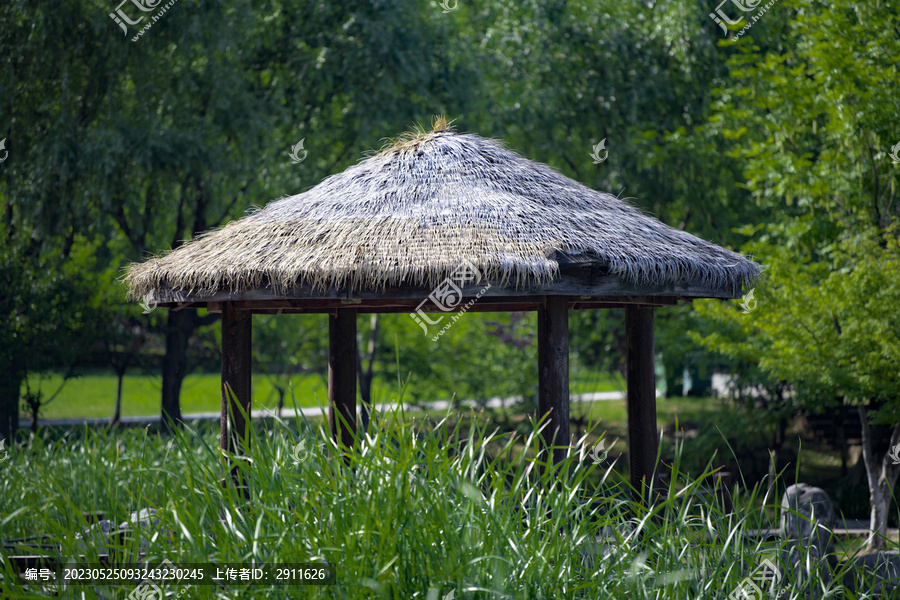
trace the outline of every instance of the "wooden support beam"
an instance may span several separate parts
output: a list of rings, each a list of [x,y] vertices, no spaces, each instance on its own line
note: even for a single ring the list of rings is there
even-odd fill
[[[741,297],[740,290],[731,285],[715,286],[710,285],[658,284],[637,285],[633,282],[608,273],[606,266],[564,269],[551,281],[538,285],[501,285],[498,280],[486,290],[487,281],[469,284],[462,289],[464,298],[471,298],[481,293],[480,301],[492,298],[538,298],[551,295],[561,295],[577,298],[632,298],[683,297],[736,299]],[[267,286],[236,292],[224,289],[211,294],[181,292],[162,287],[155,290],[158,307],[201,306],[214,302],[237,301],[277,301],[286,299],[317,300],[324,303],[343,300],[353,302],[359,299],[364,306],[374,300],[403,299],[419,303],[433,292],[433,286],[416,285],[374,286],[364,289],[348,289],[342,286],[320,289],[307,285],[286,289]]]
[[[251,356],[252,316],[249,312],[236,310],[232,302],[224,302],[222,306],[222,328],[221,381],[222,385],[220,427],[220,447],[234,454],[239,454],[246,450],[243,441],[247,434],[248,425],[241,410],[249,417],[251,413]],[[236,485],[240,485],[237,467],[232,465],[231,473]],[[229,397],[227,389],[233,391],[234,403]]]
[[[640,498],[647,498],[647,487],[653,479],[658,444],[654,355],[654,316],[652,307],[630,306],[626,308],[626,369],[629,461],[631,483]]]
[[[352,447],[356,431],[357,360],[356,310],[347,308],[329,313],[329,357],[328,380],[329,410],[329,425],[332,436],[336,441],[340,440],[345,447]]]
[[[441,314],[445,311],[431,303],[422,304],[422,296],[410,297],[392,297],[388,295],[382,298],[300,298],[284,297],[231,300],[236,308],[258,314],[266,313],[277,314],[279,310],[285,313],[328,313],[343,307],[354,307],[360,312],[409,312],[418,310]],[[568,297],[571,309],[619,308],[631,304],[654,306],[676,306],[679,300],[692,301],[690,297],[656,295],[576,295],[560,294]],[[536,311],[538,304],[543,302],[544,295],[494,295],[477,298],[477,302],[468,308],[467,312],[491,312]],[[210,312],[221,312],[222,300],[179,303],[158,303],[164,307],[182,306],[188,308],[206,308]],[[475,289],[464,294],[460,305],[466,305],[467,301],[475,298],[479,290]]]
[[[553,462],[558,462],[564,458],[570,443],[569,420],[569,358],[568,301],[565,296],[547,296],[538,308],[538,369],[539,373],[538,398],[538,418],[549,414],[548,421],[543,431],[543,437],[547,446],[557,446],[553,453]]]

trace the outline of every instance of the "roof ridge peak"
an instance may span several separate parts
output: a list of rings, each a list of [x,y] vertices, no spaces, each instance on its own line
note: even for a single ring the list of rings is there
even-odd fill
[[[388,138],[385,144],[377,154],[382,155],[397,154],[417,148],[420,144],[428,142],[438,137],[445,135],[456,135],[457,133],[452,124],[454,120],[449,120],[443,115],[435,115],[432,121],[432,130],[428,131],[416,122],[411,129],[394,138]]]

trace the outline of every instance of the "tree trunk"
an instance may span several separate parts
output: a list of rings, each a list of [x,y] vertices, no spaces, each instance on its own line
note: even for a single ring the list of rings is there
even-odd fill
[[[198,315],[196,310],[169,310],[166,325],[166,352],[162,361],[162,377],[161,428],[163,432],[168,430],[168,418],[177,425],[181,424],[180,393],[183,380],[187,373],[187,352],[189,341],[195,330],[214,323],[220,319],[220,314],[209,314],[202,317]]]
[[[776,483],[778,472],[778,455],[785,442],[788,422],[788,417],[783,414],[779,417],[777,426],[773,436],[772,444],[768,451],[769,456],[767,488],[767,501],[772,502],[777,505],[779,501],[777,494]],[[769,394],[776,399],[778,405],[783,405],[783,388],[779,385]]]
[[[182,416],[180,406],[180,392],[183,380],[187,372],[187,355],[188,341],[195,328],[193,311],[180,311],[168,310],[166,329],[165,353],[162,364],[161,431],[168,431],[170,418],[175,425],[180,425]]]
[[[26,401],[32,416],[31,427],[31,432],[36,435],[38,431],[38,418],[41,406],[41,400],[40,389],[34,396],[30,392],[26,394]]]
[[[7,440],[7,446],[13,445],[15,432],[18,428],[19,416],[19,399],[21,386],[25,376],[24,372],[13,364],[11,369],[0,378],[0,440]]]
[[[890,491],[883,477],[879,477],[877,484],[875,489],[870,489],[870,500],[871,504],[870,521],[870,528],[873,531],[870,535],[867,541],[867,549],[872,550],[885,550],[886,548],[887,520],[889,507],[890,495]]]
[[[838,425],[837,432],[840,446],[841,462],[841,476],[842,478],[846,477],[848,473],[849,457],[849,446],[847,442],[846,428],[844,424],[843,415],[842,413],[840,424]]]
[[[282,386],[277,386],[276,384],[275,388],[278,394],[278,397],[276,411],[276,416],[281,417],[284,406],[285,397],[286,393],[286,388]]]
[[[125,372],[124,369],[117,369],[117,385],[116,400],[114,414],[110,423],[111,426],[115,426],[119,425],[120,417],[123,382]]]
[[[360,434],[365,435],[368,431],[372,406],[371,394],[372,376],[371,372],[364,372],[361,368],[359,373],[360,385],[361,410],[360,421],[361,427]]]
[[[867,541],[867,550],[884,550],[886,546],[886,540],[888,520],[888,513],[892,496],[892,489],[900,472],[900,465],[895,465],[889,455],[885,454],[881,462],[881,468],[877,469],[877,462],[873,452],[872,436],[866,408],[860,405],[858,409],[862,428],[862,456],[867,476],[869,486],[871,511],[870,516],[870,528],[872,532]],[[890,450],[900,444],[900,423],[894,427],[891,439]]]

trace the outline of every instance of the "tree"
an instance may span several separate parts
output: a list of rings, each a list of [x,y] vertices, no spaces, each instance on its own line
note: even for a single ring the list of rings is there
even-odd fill
[[[92,280],[94,246],[79,236],[75,237],[68,256],[64,257],[59,247],[45,248],[42,252],[32,237],[28,235],[31,231],[7,202],[0,191],[0,212],[10,219],[0,227],[0,349],[0,440],[13,440],[18,427],[20,391],[29,374],[60,366],[69,375],[89,348],[90,337],[83,334],[96,328],[101,318],[100,301],[96,294],[97,287]],[[33,391],[27,387],[25,399],[35,425],[42,405],[45,401],[40,389]]]
[[[162,249],[173,249],[189,239],[285,192],[301,191],[301,178],[311,183],[351,162],[384,131],[395,131],[437,108],[433,99],[466,65],[436,67],[450,38],[450,22],[426,2],[332,4],[285,1],[231,3],[228,8],[192,3],[177,4],[134,43],[95,0],[75,0],[60,7],[11,0],[0,5],[0,50],[13,67],[0,72],[0,114],[11,116],[5,135],[16,157],[2,166],[10,204],[29,218],[40,240],[62,240],[64,261],[76,233],[126,242],[124,256],[107,257],[116,269]],[[166,312],[161,411],[164,422],[180,420],[179,393],[188,368],[187,349],[194,333],[218,319],[192,311]],[[286,153],[299,139],[306,139],[310,157],[300,166],[292,165]],[[477,94],[466,87],[460,97]],[[124,301],[118,294],[110,302]]]
[[[716,45],[721,35],[705,9],[687,0],[629,3],[606,0],[602,2],[559,1],[555,2],[493,3],[472,19],[481,37],[492,42],[483,45],[489,105],[479,124],[485,131],[501,131],[505,140],[517,151],[551,165],[589,186],[630,197],[636,204],[667,223],[722,243],[746,241],[733,228],[760,214],[757,207],[748,206],[745,195],[731,186],[741,169],[725,156],[726,144],[717,131],[705,127],[716,98],[708,92],[726,82],[728,53]],[[591,155],[593,146],[605,138],[608,155],[599,165]]]
[[[892,443],[900,443],[897,372],[900,356],[897,324],[898,262],[898,171],[890,167],[887,152],[900,135],[895,117],[900,107],[900,86],[893,58],[900,52],[897,11],[881,3],[861,5],[844,0],[810,7],[787,1],[780,6],[791,19],[782,44],[762,50],[754,42],[768,31],[755,29],[735,44],[725,44],[735,52],[730,62],[732,83],[717,93],[717,113],[711,121],[731,143],[729,153],[742,166],[745,186],[758,206],[778,209],[778,220],[754,232],[757,241],[745,247],[770,264],[769,278],[757,296],[760,308],[750,315],[735,315],[720,307],[706,307],[709,316],[724,324],[742,318],[741,335],[730,339],[715,333],[702,340],[725,354],[756,356],[765,371],[791,384],[800,403],[808,407],[837,402],[858,405],[864,433],[863,452],[871,498],[873,535],[869,540],[870,548],[882,548],[890,493],[897,476],[895,465],[879,460],[871,443],[870,424],[883,423],[895,428]]]
[[[128,369],[139,357],[139,353],[146,343],[148,338],[148,333],[141,319],[117,315],[110,323],[106,334],[101,341],[109,364],[114,370],[117,380],[116,397],[114,413],[109,424],[113,426],[118,425],[121,417],[121,409],[124,377]]]
[[[698,311],[721,325],[721,329],[698,340],[712,349],[733,357],[755,357],[762,369],[773,377],[791,383],[796,404],[815,411],[826,406],[845,403],[858,406],[862,427],[863,458],[869,483],[872,509],[871,526],[875,534],[868,540],[871,548],[883,548],[889,504],[900,468],[890,460],[889,453],[900,441],[900,383],[895,376],[900,361],[900,321],[897,317],[896,299],[900,293],[900,246],[892,234],[884,238],[844,242],[834,254],[835,263],[802,264],[787,252],[774,249],[762,254],[770,268],[765,286],[758,295],[758,309],[746,315],[733,306],[709,302],[699,303]],[[880,423],[892,426],[891,448],[874,448],[870,423]]]

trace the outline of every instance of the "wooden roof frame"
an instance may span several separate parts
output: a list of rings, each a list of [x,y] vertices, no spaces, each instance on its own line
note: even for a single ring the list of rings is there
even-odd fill
[[[569,298],[569,309],[613,308],[631,304],[653,306],[668,306],[676,304],[679,299],[709,298],[732,299],[740,298],[740,290],[732,286],[719,287],[669,283],[637,285],[622,280],[616,276],[598,273],[598,268],[580,268],[564,270],[559,277],[546,284],[510,288],[507,282],[479,282],[462,288],[462,301],[479,296],[478,303],[486,305],[477,309],[474,305],[469,311],[533,310],[536,303],[546,296],[565,296]],[[220,291],[211,294],[181,292],[164,289],[156,293],[156,306],[176,309],[205,307],[219,313],[223,302],[231,302],[241,309],[256,313],[283,312],[307,313],[324,312],[351,306],[362,312],[403,312],[410,306],[416,307],[433,292],[433,288],[421,286],[397,286],[374,289],[351,290],[346,287],[324,290],[305,287],[283,290],[269,286],[249,290],[232,292]],[[425,311],[441,309],[422,307]],[[522,308],[500,308],[518,306]],[[489,283],[490,287],[482,293]]]

